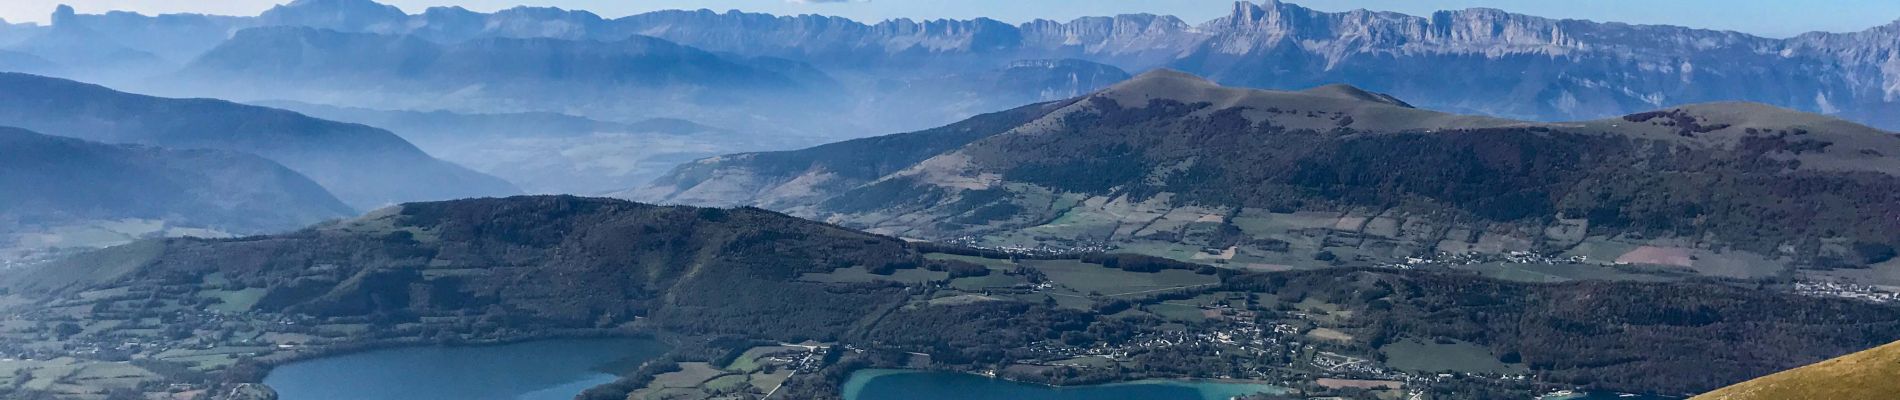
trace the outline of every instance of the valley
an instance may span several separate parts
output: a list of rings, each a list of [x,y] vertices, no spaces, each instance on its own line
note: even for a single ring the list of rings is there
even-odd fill
[[[225,239],[154,239],[82,256],[57,267],[8,277],[8,317],[0,334],[0,351],[13,360],[11,390],[103,399],[123,393],[218,393],[256,386],[273,367],[388,346],[502,343],[565,337],[651,337],[673,348],[652,362],[624,367],[621,380],[589,390],[584,399],[760,397],[775,390],[788,398],[838,398],[851,373],[864,368],[906,368],[986,374],[1018,381],[1071,385],[1182,378],[1241,380],[1308,393],[1362,393],[1385,397],[1466,398],[1573,388],[1671,394],[1688,393],[1887,341],[1900,308],[1760,291],[1744,281],[1655,280],[1518,283],[1442,266],[1257,272],[1133,255],[1032,256],[904,242],[752,209],[725,210],[651,206],[614,200],[543,196],[412,204],[286,235]],[[1646,346],[1750,348],[1771,343],[1782,351],[1700,352],[1695,359],[1657,357]],[[1617,321],[1610,331],[1537,329],[1580,321]],[[1739,367],[1717,376],[1675,368],[1680,363],[1717,363]],[[1602,298],[1590,305],[1544,299]]]
[[[1050,0],[1019,4],[760,0],[737,11],[669,9],[680,2],[601,3],[600,11],[454,1],[415,10],[364,0],[266,0],[244,15],[129,11],[215,9],[203,2],[38,4],[25,0],[0,19],[0,400],[931,400],[1085,400],[1883,399],[1900,336],[1900,133],[1900,23],[1777,36],[1667,25],[1788,9],[1780,3],[1586,10],[1560,3],[1525,9],[1642,13],[1644,24],[1541,17],[1486,8],[1403,13],[1266,0],[1225,3]],[[1858,4],[1800,12],[1874,15],[1900,6]],[[20,22],[19,8],[49,8],[51,18]],[[1808,19],[1779,15],[1755,24],[1797,25]]]

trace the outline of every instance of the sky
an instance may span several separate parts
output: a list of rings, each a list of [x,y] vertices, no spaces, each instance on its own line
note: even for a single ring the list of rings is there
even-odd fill
[[[1739,31],[1763,36],[1785,37],[1809,31],[1854,32],[1900,19],[1900,0],[1391,0],[1292,0],[1298,4],[1325,11],[1340,11],[1360,8],[1426,15],[1436,10],[1486,7],[1539,16],[1648,24],[1664,24]],[[430,6],[455,5],[486,12],[518,5],[547,6],[588,10],[610,18],[660,9],[732,9],[779,14],[820,14],[842,16],[868,22],[901,17],[922,19],[987,17],[1010,22],[1020,22],[1038,18],[1067,20],[1082,16],[1143,13],[1176,15],[1195,24],[1226,14],[1231,8],[1233,0],[380,0],[415,14]],[[58,3],[73,5],[80,13],[101,13],[112,9],[147,13],[191,12],[230,15],[254,15],[286,0],[0,0],[0,18],[13,22],[45,22]]]

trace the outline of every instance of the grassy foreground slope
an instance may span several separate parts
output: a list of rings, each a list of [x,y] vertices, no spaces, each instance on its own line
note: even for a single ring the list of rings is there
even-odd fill
[[[1891,398],[1900,392],[1900,343],[1900,341],[1891,344],[1733,385],[1695,397],[1691,400],[1824,399],[1878,399]]]

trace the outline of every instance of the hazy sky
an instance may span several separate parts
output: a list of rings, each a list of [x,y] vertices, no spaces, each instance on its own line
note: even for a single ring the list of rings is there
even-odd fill
[[[1766,36],[1783,37],[1809,31],[1856,31],[1900,19],[1900,0],[1400,0],[1306,0],[1293,2],[1321,10],[1335,11],[1362,8],[1426,15],[1435,10],[1488,7],[1541,16],[1735,30]],[[969,18],[983,16],[1014,22],[1037,18],[1065,20],[1080,16],[1143,12],[1176,15],[1197,23],[1226,13],[1232,0],[383,0],[413,13],[430,6],[457,5],[484,12],[519,5],[551,6],[587,10],[610,17],[660,9],[681,8],[735,9],[782,14],[818,13],[871,21],[897,17],[926,18]],[[46,21],[56,4],[68,3],[84,14],[123,9],[145,13],[190,12],[251,16],[285,0],[0,0],[0,17],[10,21]]]

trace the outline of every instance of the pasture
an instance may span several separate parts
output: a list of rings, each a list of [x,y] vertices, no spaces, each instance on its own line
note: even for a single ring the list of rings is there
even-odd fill
[[[1485,347],[1466,342],[1456,341],[1430,341],[1414,339],[1408,339],[1389,344],[1378,349],[1387,356],[1387,365],[1400,370],[1420,372],[1433,372],[1450,371],[1467,373],[1494,374],[1521,373],[1528,370],[1523,364],[1507,364],[1499,360],[1498,356]]]
[[[1201,275],[1185,270],[1165,270],[1153,273],[1131,272],[1073,260],[1030,260],[1023,263],[1043,272],[1051,281],[1079,292],[1106,297],[1135,296],[1172,289],[1213,284],[1218,282],[1218,278],[1211,275]]]

